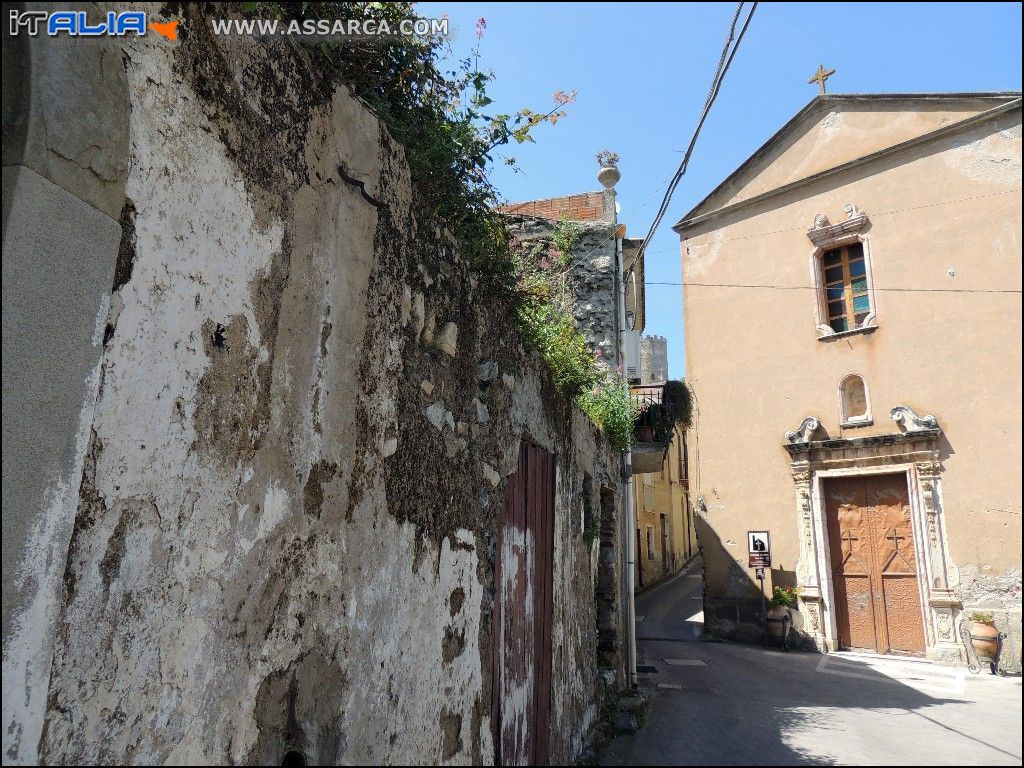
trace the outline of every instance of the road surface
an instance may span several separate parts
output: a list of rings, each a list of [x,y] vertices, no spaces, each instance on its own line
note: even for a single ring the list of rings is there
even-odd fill
[[[638,665],[648,665],[658,670],[640,675],[641,686],[650,692],[652,702],[639,732],[613,740],[601,759],[602,765],[786,764],[1021,765],[1021,679],[979,675],[922,661],[849,653],[822,655],[798,651],[765,650],[759,646],[699,641],[702,629],[700,561],[679,575],[637,598]]]

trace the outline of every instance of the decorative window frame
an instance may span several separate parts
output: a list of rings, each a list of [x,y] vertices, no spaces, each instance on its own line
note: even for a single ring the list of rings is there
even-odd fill
[[[840,428],[851,428],[871,426],[873,421],[870,392],[866,378],[861,373],[853,372],[843,377],[840,382],[838,391],[840,411]],[[846,413],[845,388],[846,383],[853,378],[859,379],[863,386],[865,401],[865,414],[851,416]]]
[[[815,246],[810,255],[810,266],[812,282],[814,289],[814,318],[819,340],[826,340],[861,333],[870,333],[877,329],[877,298],[873,276],[872,256],[869,236],[864,233],[871,226],[868,217],[853,204],[842,206],[847,218],[838,224],[831,224],[824,213],[816,214],[813,226],[807,233],[808,237]],[[824,288],[824,274],[823,259],[825,252],[860,241],[864,254],[865,274],[870,305],[870,311],[858,327],[837,333],[828,323],[828,314]]]

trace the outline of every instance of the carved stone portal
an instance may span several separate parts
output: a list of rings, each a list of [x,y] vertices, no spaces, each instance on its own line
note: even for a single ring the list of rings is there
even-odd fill
[[[920,416],[905,405],[892,409],[892,418],[905,429],[892,435],[813,441],[814,433],[821,425],[815,416],[805,418],[798,429],[786,434],[785,450],[790,455],[799,549],[796,571],[799,605],[806,618],[805,631],[821,651],[837,650],[838,630],[835,622],[829,548],[823,499],[823,484],[828,478],[876,474],[906,473],[910,487],[911,521],[915,549],[920,555],[923,619],[927,657],[955,664],[964,658],[964,648],[956,633],[962,610],[955,564],[951,562],[944,521],[941,478],[944,469],[937,441],[942,431],[933,415]]]

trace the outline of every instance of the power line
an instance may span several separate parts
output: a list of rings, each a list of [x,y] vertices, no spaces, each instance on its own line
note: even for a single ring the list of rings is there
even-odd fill
[[[709,112],[718,95],[722,83],[749,25],[758,3],[753,2],[738,35],[735,35],[736,24],[746,3],[741,1],[737,6],[725,45],[702,112],[680,164],[667,190],[651,227],[641,243],[637,257],[638,262],[642,257],[647,246],[665,215],[675,190],[687,169],[689,161]]]
[[[678,169],[667,182],[669,186],[663,198],[653,224],[641,242],[634,264],[640,261],[645,253],[646,247],[657,227],[663,219],[674,191],[685,172],[698,137],[709,112],[717,96],[725,75],[731,64],[737,49],[749,25],[758,2],[753,2],[738,35],[734,33],[745,2],[739,2],[730,26],[729,33],[699,121]],[[614,232],[610,237],[599,242],[581,257],[585,259],[609,242],[616,240]],[[639,213],[654,197],[664,184],[663,182],[655,191],[634,213]],[[633,268],[630,268],[623,277],[627,280]]]
[[[661,285],[666,286],[705,287],[777,290],[802,290],[821,291],[822,287],[810,286],[798,286],[755,284],[729,283],[679,282],[645,281],[645,286]],[[965,293],[988,294],[1022,294],[1021,289],[985,289],[933,288],[895,287],[877,287],[870,290],[877,292],[926,293]]]

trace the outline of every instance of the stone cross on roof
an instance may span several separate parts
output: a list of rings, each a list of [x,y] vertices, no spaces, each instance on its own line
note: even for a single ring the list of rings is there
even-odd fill
[[[814,75],[808,80],[808,83],[813,83],[817,82],[819,85],[821,94],[826,94],[826,80],[835,73],[835,69],[825,69],[820,63]]]

